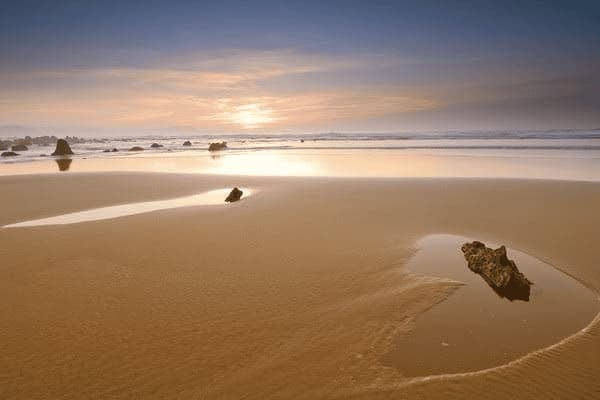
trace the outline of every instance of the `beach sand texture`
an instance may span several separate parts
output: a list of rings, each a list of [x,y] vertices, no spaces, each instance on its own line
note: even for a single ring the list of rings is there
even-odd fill
[[[412,276],[405,268],[419,238],[429,234],[449,233],[507,245],[544,260],[584,283],[597,294],[600,289],[600,183],[495,179],[399,179],[252,177],[130,173],[83,173],[70,175],[32,175],[0,177],[0,225],[122,203],[168,199],[218,188],[238,186],[256,188],[254,196],[233,204],[189,207],[70,225],[0,230],[0,399],[175,399],[356,398],[374,399],[401,398],[590,398],[600,398],[600,325],[596,322],[563,342],[500,367],[474,373],[411,379],[381,361],[399,335],[412,329],[417,317],[458,290],[456,283],[441,278]]]

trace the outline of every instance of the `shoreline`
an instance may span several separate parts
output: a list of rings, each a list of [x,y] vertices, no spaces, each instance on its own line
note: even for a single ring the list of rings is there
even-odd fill
[[[191,207],[81,224],[0,231],[3,247],[2,289],[9,300],[2,307],[10,325],[0,326],[6,350],[14,348],[7,358],[34,383],[25,388],[11,371],[1,383],[9,395],[44,399],[42,385],[48,388],[48,397],[73,394],[85,384],[90,388],[79,396],[85,398],[122,380],[117,373],[146,366],[130,377],[139,384],[124,384],[116,398],[165,396],[161,388],[152,395],[141,386],[158,366],[150,354],[133,358],[108,352],[107,363],[126,357],[125,365],[111,372],[87,358],[107,350],[104,343],[122,347],[114,338],[125,333],[121,318],[131,318],[134,353],[165,347],[164,364],[174,370],[159,379],[167,386],[185,377],[182,393],[192,395],[202,388],[213,398],[232,398],[244,392],[252,398],[305,394],[301,396],[386,398],[395,395],[455,398],[457,388],[485,398],[484,387],[511,376],[511,383],[496,394],[518,393],[522,397],[544,394],[561,397],[574,384],[583,390],[579,395],[585,398],[600,387],[593,377],[599,370],[590,352],[600,346],[599,314],[588,326],[557,343],[490,370],[408,379],[377,364],[383,342],[409,327],[412,318],[449,294],[451,287],[437,280],[416,280],[401,274],[418,237],[443,232],[502,243],[536,257],[586,285],[598,296],[600,289],[600,272],[593,262],[600,255],[591,242],[600,232],[600,184],[588,182],[470,178],[380,178],[264,177],[115,172],[0,177],[3,202],[0,226],[21,218],[34,219],[96,207],[182,196],[216,187],[241,186],[256,187],[259,191],[246,201],[230,207]],[[37,355],[59,351],[90,362],[85,380],[78,379],[65,388],[48,381],[63,363],[60,358],[46,365],[29,362],[23,357],[30,345]],[[81,328],[103,322],[95,328],[101,342],[90,341],[93,336],[82,334],[80,352],[71,354],[66,345]],[[38,313],[48,307],[35,301],[39,298],[62,307],[45,310],[65,327],[43,323]],[[42,340],[30,329],[39,324],[55,338]],[[541,386],[535,384],[543,371],[560,377]],[[205,326],[173,305],[196,311]],[[200,360],[230,360],[224,365],[211,368]],[[142,339],[147,326],[161,325],[150,338]],[[535,388],[520,392],[519,383],[528,378]],[[115,314],[101,312],[101,297]],[[238,355],[222,353],[220,342]],[[126,237],[129,241],[127,253],[119,250]],[[187,373],[176,365],[186,359]],[[172,337],[173,342],[160,345],[163,337]],[[286,382],[288,389],[280,388],[275,382]],[[229,285],[239,288],[234,298]],[[235,334],[245,332],[240,343]],[[25,244],[36,243],[34,252]],[[16,315],[9,304],[22,311]],[[98,317],[86,313],[97,309]],[[309,365],[313,371],[300,374]],[[235,381],[239,388],[227,389]],[[255,312],[254,321],[245,316]],[[187,335],[175,334],[183,328]]]

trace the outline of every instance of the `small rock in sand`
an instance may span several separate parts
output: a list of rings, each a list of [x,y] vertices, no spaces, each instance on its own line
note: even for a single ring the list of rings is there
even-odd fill
[[[243,191],[242,191],[236,187],[232,189],[232,190],[229,194],[225,200],[225,202],[234,202],[239,201],[243,194]]]

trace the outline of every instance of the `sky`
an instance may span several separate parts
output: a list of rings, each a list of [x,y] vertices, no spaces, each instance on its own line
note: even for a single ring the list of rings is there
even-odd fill
[[[31,131],[46,134],[109,134],[388,132],[465,130],[600,128],[600,1],[352,1],[123,1],[3,1],[0,15],[0,135]]]

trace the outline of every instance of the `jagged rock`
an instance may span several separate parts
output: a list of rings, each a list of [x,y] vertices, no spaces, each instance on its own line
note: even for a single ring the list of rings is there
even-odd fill
[[[477,241],[463,244],[461,249],[468,263],[469,269],[481,275],[484,280],[502,297],[506,297],[511,300],[515,299],[528,300],[530,291],[531,282],[519,271],[514,261],[508,259],[505,246],[494,249],[486,247],[484,243]]]
[[[152,143],[150,147],[153,148],[159,148],[163,147],[163,145],[156,143]]]
[[[210,151],[216,151],[223,150],[227,148],[227,144],[224,140],[223,142],[218,143],[210,143],[208,149]]]
[[[24,144],[16,144],[11,147],[11,149],[13,152],[18,151],[27,151],[28,149],[28,147]]]
[[[236,187],[232,189],[232,190],[229,194],[225,200],[225,202],[235,202],[241,199],[243,192],[238,188]]]
[[[183,146],[192,146],[192,143],[190,141],[186,140],[183,144]]]
[[[138,146],[135,146],[131,148],[127,151],[141,151],[145,150],[143,148]]]
[[[53,156],[72,155],[73,153],[70,147],[68,142],[64,139],[58,139],[56,143],[56,148],[54,152],[52,154]]]
[[[2,152],[0,156],[3,157],[9,157],[18,156],[19,154],[12,151],[5,151],[7,152]]]

